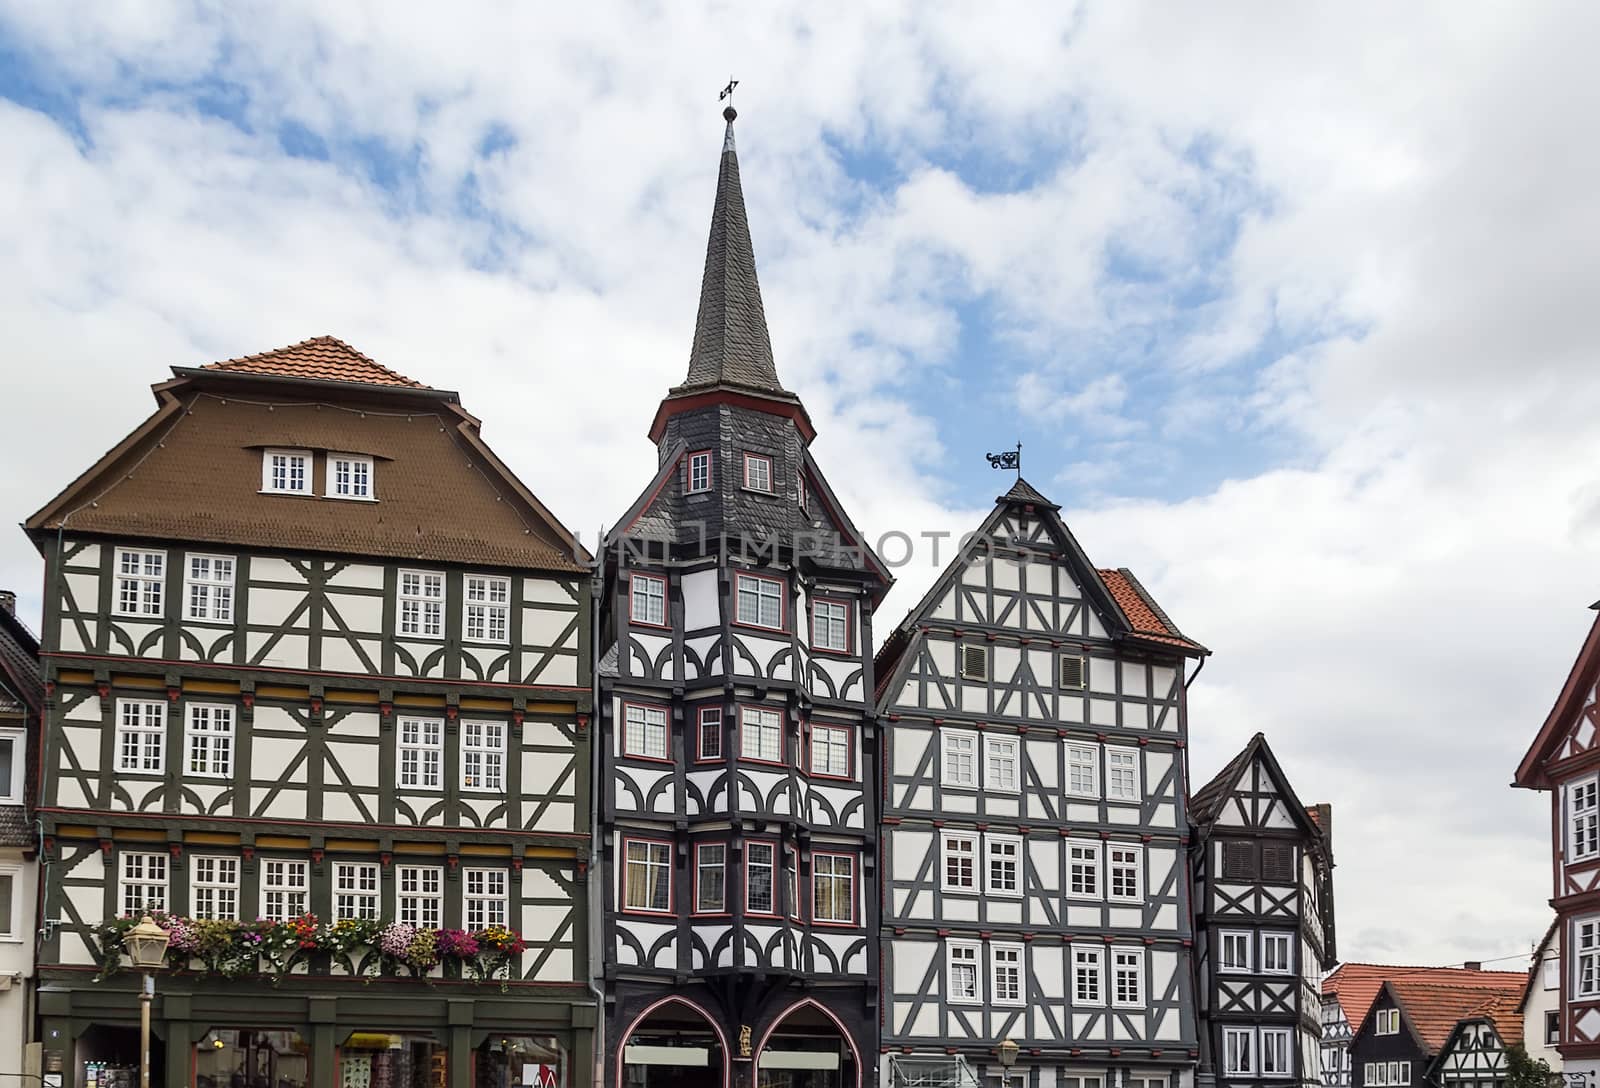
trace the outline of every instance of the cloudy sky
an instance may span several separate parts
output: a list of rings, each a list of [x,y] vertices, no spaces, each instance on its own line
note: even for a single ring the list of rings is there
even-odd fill
[[[0,303],[8,426],[0,504],[18,522],[143,418],[166,371],[330,333],[427,384],[460,390],[496,448],[568,523],[591,537],[632,501],[655,464],[645,431],[659,396],[684,373],[722,131],[716,90],[737,76],[741,166],[780,375],[804,397],[821,433],[814,449],[859,523],[873,532],[970,529],[1005,483],[981,455],[1022,440],[1027,477],[1059,502],[1096,563],[1132,566],[1184,629],[1216,651],[1191,693],[1195,773],[1206,778],[1257,730],[1266,732],[1304,799],[1335,804],[1339,943],[1345,958],[1431,964],[1523,954],[1548,919],[1548,802],[1505,785],[1579,648],[1600,585],[1599,144],[1580,135],[1600,107],[1593,6],[988,5],[814,2],[775,16],[764,4],[476,5],[472,19],[419,5],[110,3],[79,7],[0,0]],[[18,530],[0,537],[0,578],[36,617],[42,564]],[[905,568],[884,612],[897,620],[935,572],[923,561]]]

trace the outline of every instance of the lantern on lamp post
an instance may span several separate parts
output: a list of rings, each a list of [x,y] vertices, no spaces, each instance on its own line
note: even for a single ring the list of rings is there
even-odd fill
[[[996,1051],[997,1057],[1002,1069],[1002,1083],[1005,1088],[1010,1088],[1011,1080],[1011,1071],[1017,1059],[1020,1049],[1019,1045],[1009,1037],[997,1044]]]
[[[143,982],[140,995],[141,1007],[140,1050],[140,1088],[150,1088],[150,1054],[151,1008],[154,992],[154,972],[163,966],[170,938],[168,931],[155,924],[147,913],[142,920],[124,935],[123,944],[134,967],[143,972]]]

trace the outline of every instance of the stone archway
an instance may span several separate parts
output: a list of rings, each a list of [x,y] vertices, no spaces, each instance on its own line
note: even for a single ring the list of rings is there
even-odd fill
[[[617,1057],[617,1088],[730,1088],[730,1055],[724,1033],[711,1015],[689,999],[675,995],[653,1002],[636,1017],[620,1038]]]
[[[755,1088],[861,1088],[863,1072],[861,1058],[854,1041],[838,1017],[815,999],[806,998],[790,1006],[776,1018],[763,1037],[756,1053]]]

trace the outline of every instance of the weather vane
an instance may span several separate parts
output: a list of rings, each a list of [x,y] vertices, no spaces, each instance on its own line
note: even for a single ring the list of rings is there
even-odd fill
[[[993,469],[1008,469],[1015,470],[1020,481],[1021,453],[1022,445],[1019,440],[1014,451],[1007,451],[999,453],[989,453],[985,456]]]
[[[738,85],[738,81],[731,78],[726,86],[719,94],[719,101],[730,99]]]

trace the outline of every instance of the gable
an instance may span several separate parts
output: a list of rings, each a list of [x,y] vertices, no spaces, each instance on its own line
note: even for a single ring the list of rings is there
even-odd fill
[[[1251,829],[1302,830],[1302,824],[1291,809],[1292,800],[1279,789],[1271,768],[1258,756],[1247,767],[1216,818],[1218,827]]]
[[[1550,788],[1550,766],[1593,750],[1600,742],[1600,663],[1600,616],[1597,616],[1546,719],[1518,767],[1513,784],[1525,788]]]

